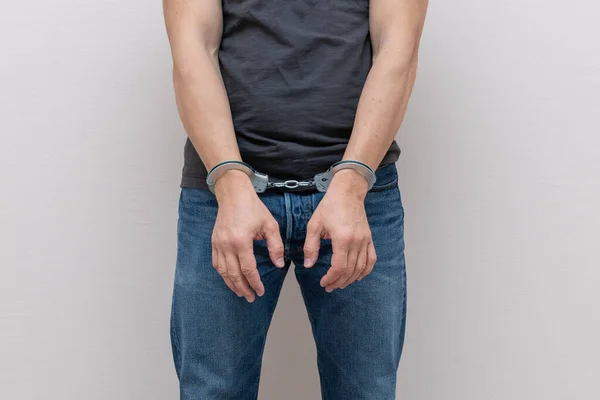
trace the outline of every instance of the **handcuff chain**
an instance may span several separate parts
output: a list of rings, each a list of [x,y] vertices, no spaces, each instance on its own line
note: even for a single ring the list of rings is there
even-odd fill
[[[300,181],[293,179],[281,182],[275,182],[269,181],[269,175],[254,170],[249,164],[242,161],[236,160],[226,160],[213,167],[208,173],[206,179],[206,183],[210,191],[214,194],[214,187],[215,183],[224,172],[230,169],[238,169],[246,173],[250,178],[256,192],[261,193],[270,188],[285,188],[292,189],[300,187],[304,187],[315,186],[319,192],[325,192],[334,174],[341,169],[347,168],[358,169],[365,177],[369,183],[368,191],[372,188],[376,180],[375,172],[367,165],[359,161],[353,160],[342,160],[335,163],[326,171],[315,175],[314,179],[306,181]]]
[[[270,187],[281,188],[283,187],[291,189],[299,187],[306,187],[315,185],[313,180],[309,181],[287,180],[283,182],[273,182],[269,181],[267,184],[267,187],[272,188]]]

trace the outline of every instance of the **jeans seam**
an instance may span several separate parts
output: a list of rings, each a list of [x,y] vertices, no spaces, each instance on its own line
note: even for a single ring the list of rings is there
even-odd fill
[[[292,221],[291,202],[289,193],[284,193],[284,204],[286,219],[286,234],[284,246],[284,251],[286,256],[289,257],[290,245],[291,238],[292,234]]]
[[[170,324],[170,329],[172,337],[172,341],[173,347],[175,351],[175,361],[178,375],[179,375],[181,366],[181,347],[179,335],[175,326],[175,321],[177,318],[177,313],[175,303],[175,299],[173,298],[172,302]]]

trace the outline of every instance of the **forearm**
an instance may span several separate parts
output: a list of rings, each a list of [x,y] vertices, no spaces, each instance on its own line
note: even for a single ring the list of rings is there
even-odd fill
[[[220,45],[222,30],[222,13],[220,0],[191,1],[187,0],[163,0],[165,20],[173,59],[173,78],[177,105],[184,128],[205,166],[209,169],[221,161],[229,159],[237,160],[241,159],[235,136],[229,102],[219,68],[218,51]]]
[[[173,78],[178,109],[186,132],[207,169],[224,160],[241,160],[236,140],[227,96],[219,70],[217,57],[204,50],[194,52],[185,63],[174,64],[173,73]]]
[[[401,63],[397,62],[391,54],[383,53],[375,60],[368,76],[359,101],[353,129],[348,145],[344,154],[344,159],[360,160],[375,170],[387,152],[402,122],[413,87],[416,75],[417,55]]]
[[[370,0],[370,33],[373,51],[373,63],[362,91],[358,106],[353,129],[344,157],[346,159],[357,159],[366,163],[373,169],[377,168],[390,146],[402,122],[415,80],[418,60],[418,51],[428,3],[428,0]]]
[[[242,160],[235,136],[229,104],[218,65],[218,58],[214,55],[204,52],[204,54],[198,54],[196,59],[189,63],[195,67],[191,70],[183,66],[174,65],[173,75],[177,104],[181,119],[188,135],[208,171],[217,164],[226,160]],[[231,170],[225,173],[215,187],[217,198],[230,197],[232,189],[239,190],[243,186],[249,186],[249,179],[243,172]]]

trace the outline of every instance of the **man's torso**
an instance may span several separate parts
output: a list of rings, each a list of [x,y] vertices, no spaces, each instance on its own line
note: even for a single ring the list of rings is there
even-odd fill
[[[351,133],[359,98],[371,65],[372,50],[369,34],[369,0],[289,0],[281,2],[258,0],[223,0],[223,33],[219,55],[221,71],[230,104],[237,141],[243,160],[259,171],[279,179],[309,179],[342,158]],[[206,169],[188,138],[185,148],[182,186],[205,187]],[[394,141],[380,165],[388,164],[397,160],[400,150]]]

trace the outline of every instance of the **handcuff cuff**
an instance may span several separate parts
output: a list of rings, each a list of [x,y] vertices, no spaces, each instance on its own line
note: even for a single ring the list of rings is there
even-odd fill
[[[340,170],[345,169],[354,169],[363,175],[368,183],[368,187],[367,191],[371,189],[376,181],[376,176],[373,170],[367,165],[359,161],[353,160],[341,160],[331,165],[327,171],[316,174],[312,180],[299,181],[297,180],[273,181],[268,175],[257,171],[248,164],[242,161],[232,160],[228,160],[215,165],[208,173],[206,180],[209,189],[213,194],[215,193],[214,186],[217,181],[226,171],[234,169],[242,171],[248,175],[254,188],[257,193],[262,193],[271,188],[283,188],[294,189],[300,187],[314,187],[320,192],[326,191],[335,173]]]

